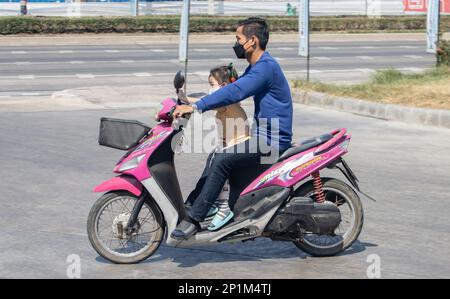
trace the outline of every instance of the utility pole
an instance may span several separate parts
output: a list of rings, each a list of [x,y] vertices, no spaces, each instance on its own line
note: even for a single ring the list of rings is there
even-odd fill
[[[20,3],[20,14],[23,15],[27,15],[27,4],[28,0],[21,0]]]
[[[309,42],[310,44],[309,35],[309,25],[310,4],[309,0],[299,0],[300,7],[299,12],[299,33],[300,37],[299,42],[299,55],[307,58],[307,73],[306,80],[309,81],[310,67],[310,51]]]
[[[208,0],[208,15],[215,15],[215,5],[214,0]]]
[[[180,26],[180,33],[179,54],[179,58],[180,62],[185,62],[185,84],[184,89],[186,93],[186,91],[188,72],[188,60],[189,38],[189,30],[190,8],[190,0],[183,0],[183,7]]]
[[[139,16],[139,0],[131,0],[130,3],[133,17],[134,16]]]
[[[430,53],[435,54],[437,50],[439,44],[440,12],[440,0],[428,0],[427,21],[427,52]]]

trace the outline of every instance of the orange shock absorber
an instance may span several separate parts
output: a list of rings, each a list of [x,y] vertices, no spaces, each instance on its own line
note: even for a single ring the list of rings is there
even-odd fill
[[[316,196],[316,202],[321,203],[325,202],[325,195],[323,189],[322,181],[321,180],[320,174],[317,170],[317,172],[312,173],[312,178],[313,176],[314,182],[313,180],[314,193]]]

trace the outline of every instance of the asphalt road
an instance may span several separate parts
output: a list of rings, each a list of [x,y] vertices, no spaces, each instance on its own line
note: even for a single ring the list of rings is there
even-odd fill
[[[3,96],[22,96],[45,95],[61,90],[80,87],[104,85],[117,86],[140,85],[150,84],[155,85],[170,82],[177,70],[185,68],[178,60],[178,46],[174,43],[147,45],[131,44],[127,45],[110,43],[110,45],[89,45],[15,46],[1,45],[0,50],[0,101]],[[343,83],[359,82],[365,80],[377,69],[396,68],[405,71],[417,71],[433,66],[435,59],[433,55],[425,53],[426,41],[373,41],[313,42],[311,48],[311,79]],[[207,83],[207,75],[210,68],[219,64],[234,62],[241,74],[248,63],[236,60],[232,48],[233,40],[228,44],[216,44],[208,42],[204,44],[193,44],[190,50],[189,65],[190,83]],[[306,70],[306,59],[297,55],[298,47],[297,43],[273,43],[269,45],[268,51],[279,60],[286,74],[290,79],[305,78]]]
[[[367,278],[366,272],[375,253],[381,261],[381,278],[450,278],[450,253],[448,249],[450,242],[449,200],[450,160],[450,134],[449,130],[391,122],[340,112],[296,105],[294,113],[295,139],[299,140],[324,133],[340,127],[347,127],[353,136],[347,159],[360,180],[362,189],[377,199],[376,203],[364,199],[365,225],[357,243],[342,255],[326,258],[312,258],[301,252],[292,244],[261,239],[253,242],[231,244],[192,249],[161,247],[154,256],[141,264],[127,266],[111,264],[99,257],[89,244],[86,233],[86,221],[89,210],[98,195],[90,192],[93,186],[113,176],[112,169],[122,152],[97,146],[98,119],[102,116],[137,119],[150,123],[156,108],[142,108],[115,110],[91,110],[56,112],[20,113],[0,112],[0,191],[0,278],[65,278],[68,265],[67,256],[75,254],[81,258],[81,278]],[[203,166],[204,154],[184,154],[175,159],[184,196],[192,189]],[[251,102],[244,105],[251,114]]]

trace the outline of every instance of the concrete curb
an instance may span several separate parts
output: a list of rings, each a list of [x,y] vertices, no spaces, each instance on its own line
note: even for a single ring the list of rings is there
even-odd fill
[[[409,107],[405,106],[390,104],[377,103],[358,99],[339,97],[317,92],[306,92],[293,89],[293,102],[313,106],[326,108],[368,116],[388,120],[398,121],[415,124],[434,126],[450,129],[450,110],[429,109]]]

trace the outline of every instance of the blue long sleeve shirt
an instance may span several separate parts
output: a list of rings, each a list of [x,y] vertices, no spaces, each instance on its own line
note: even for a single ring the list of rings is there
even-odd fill
[[[280,150],[285,150],[291,146],[292,138],[292,122],[293,108],[290,88],[287,80],[283,73],[281,68],[277,61],[266,51],[262,56],[253,66],[249,65],[243,75],[235,82],[226,86],[196,102],[197,108],[202,111],[205,111],[229,105],[243,100],[253,95],[255,104],[254,115],[255,125],[252,129],[252,135],[266,140],[267,144]]]

